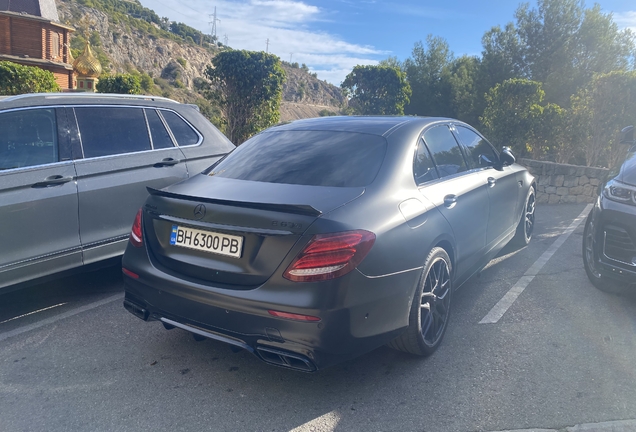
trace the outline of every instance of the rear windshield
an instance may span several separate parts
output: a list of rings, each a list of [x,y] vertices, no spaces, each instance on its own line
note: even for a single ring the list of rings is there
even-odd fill
[[[358,133],[327,131],[273,131],[260,134],[245,142],[207,171],[208,175],[251,181],[319,186],[344,187],[359,187],[369,185],[376,177],[385,156],[387,144],[383,137]]]

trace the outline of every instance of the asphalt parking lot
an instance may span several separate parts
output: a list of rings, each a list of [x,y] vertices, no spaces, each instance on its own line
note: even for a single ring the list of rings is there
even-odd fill
[[[532,428],[557,429],[575,425],[603,422],[595,430],[636,430],[636,381],[636,294],[616,296],[597,291],[586,278],[581,256],[584,205],[538,206],[535,237],[528,247],[518,250],[507,248],[478,276],[469,281],[454,297],[450,324],[441,348],[430,359],[417,358],[383,347],[359,358],[310,375],[265,365],[246,352],[233,353],[226,345],[213,341],[196,342],[189,334],[178,329],[166,331],[160,323],[144,323],[122,308],[123,291],[120,270],[115,267],[78,275],[0,296],[0,431],[382,431],[487,431]]]

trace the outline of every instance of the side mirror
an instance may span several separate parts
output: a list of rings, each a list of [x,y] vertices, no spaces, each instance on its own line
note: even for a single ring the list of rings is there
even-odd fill
[[[623,144],[631,145],[636,144],[636,142],[634,142],[634,127],[635,126],[631,125],[622,129],[620,133],[620,143]]]
[[[503,147],[501,152],[500,155],[500,165],[503,166],[508,166],[513,164],[517,161],[515,157],[512,153],[509,147]]]

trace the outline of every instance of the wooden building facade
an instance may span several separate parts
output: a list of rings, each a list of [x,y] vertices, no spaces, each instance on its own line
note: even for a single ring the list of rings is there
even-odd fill
[[[70,51],[70,33],[74,31],[72,27],[59,23],[55,0],[0,0],[0,61],[5,60],[24,65],[40,67],[53,73],[57,82],[62,89],[73,89],[74,80],[72,58]]]

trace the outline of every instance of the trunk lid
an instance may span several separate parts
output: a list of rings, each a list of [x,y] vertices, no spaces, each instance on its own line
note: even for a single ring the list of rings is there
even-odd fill
[[[364,188],[343,188],[267,183],[198,175],[188,180],[161,190],[148,189],[151,195],[145,204],[143,225],[150,258],[165,271],[181,278],[231,289],[249,289],[264,283],[282,263],[301,236],[318,217],[352,201],[364,193]],[[193,236],[207,242],[207,248],[193,247]],[[239,251],[229,245],[231,241],[241,245]],[[228,248],[223,248],[223,238],[228,238]],[[188,246],[174,243],[185,242]],[[175,229],[179,231],[179,242]]]

